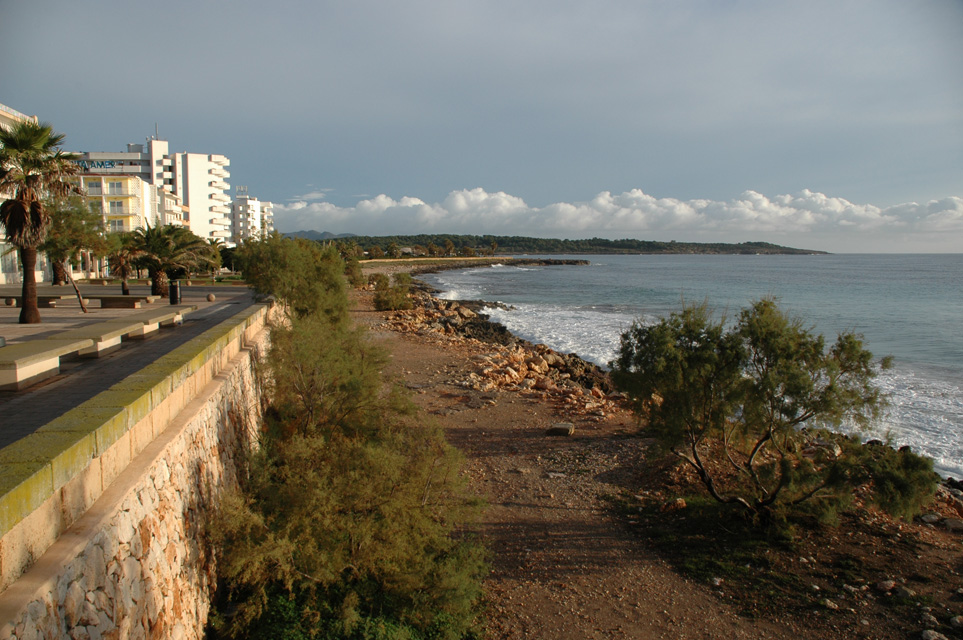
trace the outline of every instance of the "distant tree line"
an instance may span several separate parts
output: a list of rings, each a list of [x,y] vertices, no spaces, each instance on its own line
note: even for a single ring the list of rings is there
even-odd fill
[[[592,238],[575,240],[513,236],[435,234],[372,236],[357,236],[339,239],[337,243],[375,257],[491,255],[496,252],[506,254],[738,254],[746,255],[761,254],[811,254],[824,252],[787,247],[765,242],[719,243],[668,242],[631,239],[612,240],[600,238]]]

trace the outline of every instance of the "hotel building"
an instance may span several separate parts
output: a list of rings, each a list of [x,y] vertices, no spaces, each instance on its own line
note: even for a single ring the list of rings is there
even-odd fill
[[[151,138],[144,144],[127,144],[127,152],[88,152],[77,154],[86,185],[87,176],[101,178],[108,189],[111,181],[116,182],[123,177],[137,178],[147,184],[142,203],[149,208],[140,225],[126,226],[135,223],[134,202],[129,200],[130,209],[121,209],[121,204],[115,204],[118,214],[112,217],[109,209],[105,207],[110,230],[120,229],[129,230],[145,224],[184,224],[201,238],[229,241],[231,236],[229,184],[228,158],[218,154],[170,153],[167,141]],[[137,190],[132,182],[125,182],[125,186],[132,194]],[[104,204],[109,207],[112,200],[105,199],[111,194],[105,194]]]
[[[237,186],[234,200],[232,204],[232,240],[236,245],[246,239],[262,239],[268,235],[274,230],[273,223],[273,204],[269,202],[262,202],[248,194],[247,186]]]

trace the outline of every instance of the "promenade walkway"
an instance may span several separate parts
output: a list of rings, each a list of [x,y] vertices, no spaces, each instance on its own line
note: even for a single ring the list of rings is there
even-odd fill
[[[182,287],[181,303],[198,305],[196,310],[185,316],[183,325],[173,328],[164,328],[143,340],[125,340],[122,348],[100,358],[88,359],[75,357],[62,359],[60,374],[21,391],[0,391],[0,448],[11,444],[135,372],[194,337],[253,304],[253,295],[247,287],[231,286]],[[123,318],[128,315],[141,313],[144,309],[100,309],[95,301],[88,305],[88,313],[83,313],[75,296],[59,301],[56,308],[40,309],[42,324],[18,325],[19,308],[3,305],[5,297],[14,291],[19,296],[18,288],[7,285],[0,288],[0,335],[8,344],[47,337],[71,328]],[[119,293],[119,286],[80,285],[81,292],[91,295]],[[132,295],[147,295],[150,287],[131,287]],[[56,287],[57,293],[64,295],[74,294],[73,288]],[[163,299],[143,308],[169,305],[168,299]],[[215,302],[207,302],[207,295],[215,293]],[[39,287],[45,292],[55,289],[48,285]]]

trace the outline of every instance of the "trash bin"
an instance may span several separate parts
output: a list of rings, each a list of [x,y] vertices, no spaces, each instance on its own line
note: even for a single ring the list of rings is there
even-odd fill
[[[175,305],[180,304],[181,295],[180,292],[180,282],[176,280],[170,282],[169,287],[169,294],[170,304]]]

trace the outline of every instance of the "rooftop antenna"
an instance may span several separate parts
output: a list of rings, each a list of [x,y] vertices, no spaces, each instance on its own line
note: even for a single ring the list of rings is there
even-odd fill
[[[159,140],[158,124],[155,121],[155,140]]]

